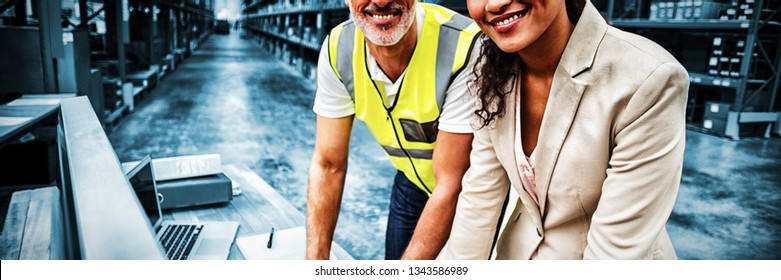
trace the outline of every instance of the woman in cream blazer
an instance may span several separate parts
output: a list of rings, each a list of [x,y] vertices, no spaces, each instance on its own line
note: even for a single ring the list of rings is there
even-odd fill
[[[495,78],[503,73],[485,74],[487,68],[510,64],[508,78],[491,92],[483,90],[479,93],[478,114],[483,127],[476,132],[470,159],[471,166],[464,178],[450,237],[444,257],[450,259],[488,259],[503,203],[511,186],[520,198],[509,203],[515,208],[496,245],[496,259],[676,259],[675,253],[665,227],[676,198],[681,177],[685,138],[685,109],[689,82],[687,72],[668,52],[650,40],[609,26],[590,2],[571,5],[579,0],[568,0],[564,18],[572,22],[563,40],[551,40],[551,34],[562,34],[561,12],[556,5],[564,5],[565,0],[469,0],[468,5],[471,15],[489,38],[486,45],[520,57],[513,65],[505,59],[500,63],[486,62],[474,71],[484,77],[475,84],[486,87],[486,76]],[[523,183],[517,157],[527,155],[517,144],[522,138],[517,136],[519,107],[524,99],[537,88],[521,84],[541,76],[524,77],[522,72],[544,67],[550,56],[559,61],[550,70],[549,94],[543,100],[544,114],[540,118],[533,155],[534,195]]]

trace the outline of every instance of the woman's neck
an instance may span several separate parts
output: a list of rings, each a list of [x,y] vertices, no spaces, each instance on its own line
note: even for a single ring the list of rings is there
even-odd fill
[[[547,76],[552,77],[567,45],[569,38],[575,27],[569,20],[566,13],[562,13],[552,22],[550,26],[535,42],[524,49],[517,52],[523,61],[525,74],[531,74],[537,76]]]

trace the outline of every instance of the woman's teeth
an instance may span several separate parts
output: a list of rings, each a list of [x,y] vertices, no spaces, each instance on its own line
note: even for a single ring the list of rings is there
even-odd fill
[[[511,17],[501,21],[495,24],[500,25],[504,25],[508,24],[513,21],[518,19],[520,16],[521,15],[517,14]]]

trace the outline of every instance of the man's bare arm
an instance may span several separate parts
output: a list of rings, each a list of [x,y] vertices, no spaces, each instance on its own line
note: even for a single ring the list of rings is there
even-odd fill
[[[437,184],[435,190],[429,199],[422,213],[410,243],[401,259],[435,259],[447,241],[449,236],[459,194],[461,190],[461,182],[464,174],[469,166],[469,154],[471,150],[472,134],[459,134],[440,131],[438,135],[433,157],[434,172]]]
[[[354,116],[350,116],[336,119],[317,116],[315,147],[310,166],[307,198],[306,233],[307,237],[306,246],[306,259],[329,259],[331,246],[339,212],[347,166],[347,161],[350,136]]]

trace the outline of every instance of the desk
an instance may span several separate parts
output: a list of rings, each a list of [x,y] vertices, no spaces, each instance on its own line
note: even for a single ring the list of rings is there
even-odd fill
[[[238,221],[240,225],[237,237],[245,237],[269,232],[273,226],[277,231],[298,226],[304,226],[306,217],[278,193],[252,170],[243,165],[225,164],[223,168],[224,173],[235,183],[239,184],[242,191],[240,195],[234,197],[230,202],[226,203],[176,209],[164,211],[164,216],[169,219],[184,220],[221,221]],[[339,260],[353,260],[351,256],[338,245],[334,243],[332,250]],[[229,259],[244,259],[235,242],[231,248]]]
[[[0,148],[4,147],[19,136],[30,130],[34,127],[53,115],[59,107],[61,99],[75,96],[75,94],[27,94],[5,105],[0,105]]]

